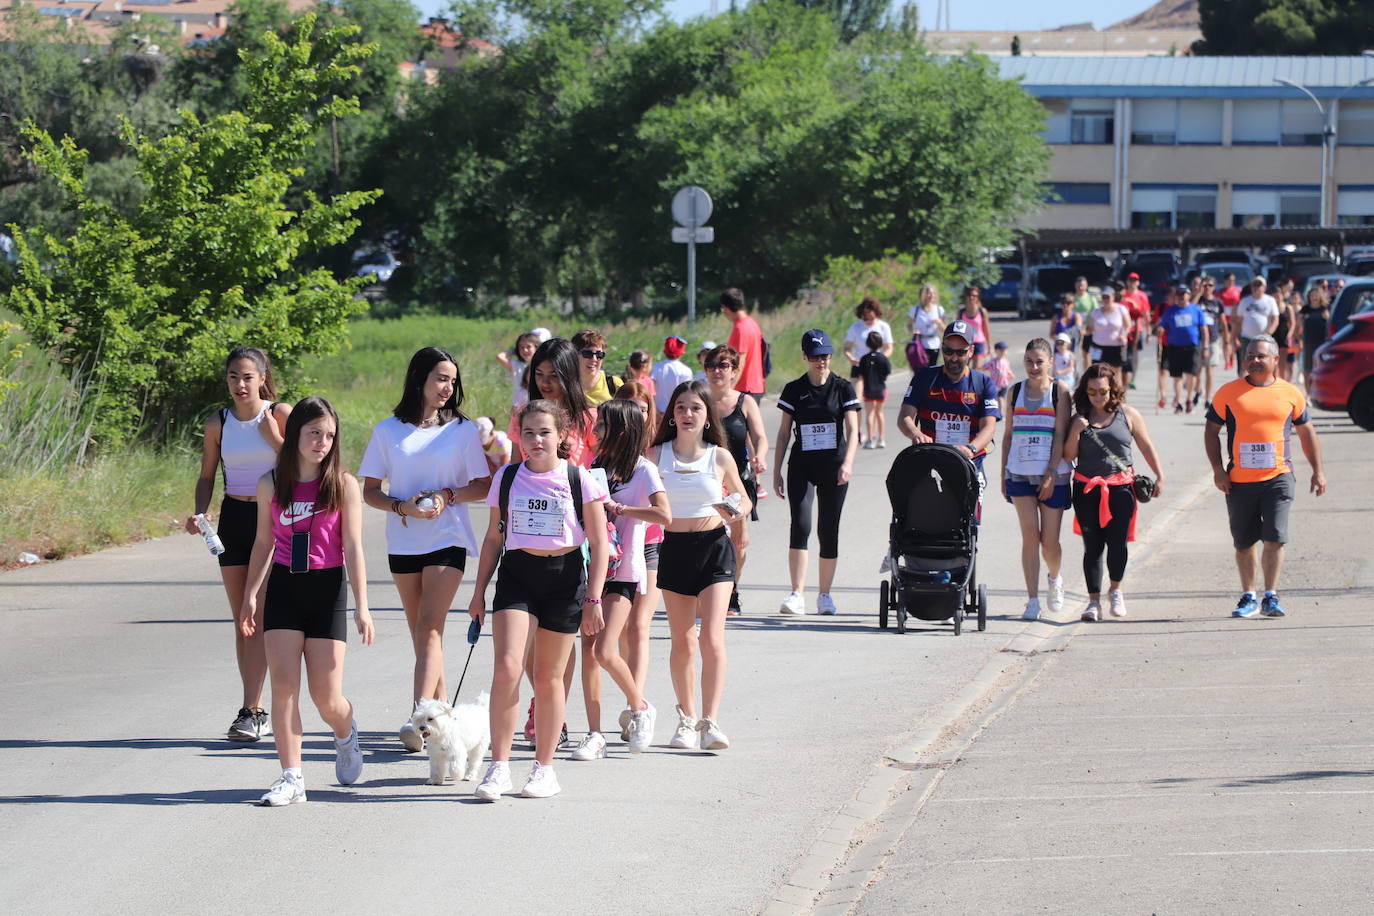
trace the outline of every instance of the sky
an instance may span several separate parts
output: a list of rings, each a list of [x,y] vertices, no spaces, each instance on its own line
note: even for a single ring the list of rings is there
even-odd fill
[[[948,0],[950,8],[950,27],[957,30],[1036,30],[1089,21],[1097,28],[1103,28],[1143,11],[1151,6],[1155,0],[1044,0],[1031,4],[1023,0]],[[668,9],[673,18],[680,20],[710,13],[711,0],[669,0]],[[919,0],[921,24],[926,28],[933,28],[938,5],[937,0]],[[412,0],[426,16],[434,15],[448,6],[448,0]],[[729,0],[716,0],[720,10],[728,9]],[[893,9],[901,5],[900,0],[894,0]]]

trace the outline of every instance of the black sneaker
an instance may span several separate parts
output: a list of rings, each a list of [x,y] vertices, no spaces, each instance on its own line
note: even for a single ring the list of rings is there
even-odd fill
[[[560,740],[559,738],[558,748],[561,748],[569,744],[569,735],[566,723],[564,723],[561,729]]]
[[[240,709],[227,734],[229,740],[239,742],[249,743],[258,741],[264,734],[270,734],[270,729],[267,729],[267,713],[260,709],[252,709],[245,707]]]
[[[740,616],[742,612],[739,599],[738,592],[732,590],[727,609],[727,616]]]

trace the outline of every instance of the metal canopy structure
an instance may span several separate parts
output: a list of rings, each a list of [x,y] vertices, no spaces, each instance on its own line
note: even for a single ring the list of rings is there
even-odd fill
[[[1016,241],[1017,248],[1024,252],[1073,251],[1121,251],[1151,249],[1177,249],[1185,261],[1189,250],[1217,248],[1245,248],[1262,249],[1290,245],[1327,247],[1341,251],[1346,245],[1374,244],[1374,226],[1316,227],[1302,227],[1155,229],[1045,229],[1024,231]]]

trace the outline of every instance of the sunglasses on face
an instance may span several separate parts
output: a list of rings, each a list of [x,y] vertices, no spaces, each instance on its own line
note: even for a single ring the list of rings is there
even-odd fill
[[[584,358],[591,360],[604,360],[607,354],[605,350],[599,350],[585,349],[580,351],[580,355]]]
[[[949,356],[958,356],[967,354],[970,351],[971,347],[959,348],[953,348],[946,346],[942,346],[942,354]]]
[[[1105,388],[1093,389],[1085,389],[1086,393],[1089,397],[1105,397],[1110,395],[1110,388]]]
[[[721,360],[719,361],[707,361],[704,365],[705,369],[710,370],[720,369],[727,370],[733,369],[735,365],[731,360]]]

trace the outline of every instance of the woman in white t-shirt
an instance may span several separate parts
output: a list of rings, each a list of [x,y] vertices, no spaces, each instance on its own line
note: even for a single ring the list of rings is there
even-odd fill
[[[478,547],[468,516],[461,503],[483,499],[490,488],[490,474],[477,425],[462,415],[463,389],[455,358],[443,348],[427,347],[417,352],[410,361],[400,402],[391,417],[376,425],[359,468],[365,503],[389,513],[386,535],[390,570],[400,596],[416,654],[411,704],[427,698],[447,699],[442,644],[445,620],[464,573],[467,556]],[[421,751],[424,741],[407,719],[398,734],[407,751]]]
[[[1110,291],[1103,294],[1100,305],[1089,315],[1088,332],[1093,344],[1090,362],[1102,362],[1121,369],[1125,364],[1126,350],[1131,324],[1128,312],[1122,303],[1118,302],[1115,294]]]
[[[890,357],[893,351],[893,338],[890,325],[882,319],[883,310],[879,301],[875,297],[865,296],[855,310],[857,320],[851,324],[845,335],[844,351],[851,364],[850,375],[861,399],[863,395],[859,362],[868,351],[867,337],[870,332],[876,331],[881,335],[883,343],[881,353]]]
[[[926,352],[927,365],[938,365],[943,331],[946,323],[945,313],[938,300],[938,291],[934,284],[926,283],[921,288],[919,304],[911,309],[908,319],[908,332],[919,339],[920,344]]]

